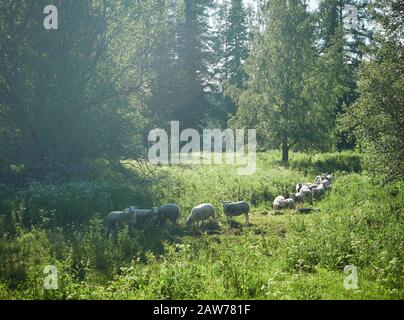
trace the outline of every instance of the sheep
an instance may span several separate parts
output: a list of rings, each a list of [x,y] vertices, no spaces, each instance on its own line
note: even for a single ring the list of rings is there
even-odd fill
[[[319,184],[316,189],[313,190],[313,195],[315,199],[321,199],[325,194],[325,189],[323,184]]]
[[[325,189],[325,190],[330,191],[331,191],[332,187],[330,181],[327,179],[323,179],[321,183]]]
[[[325,179],[326,177],[326,181],[327,179],[331,184],[333,179],[333,178],[331,174],[326,174]]]
[[[309,187],[307,186],[303,186],[300,191],[303,195],[304,201],[310,201],[308,202],[312,203],[313,197],[313,193]]]
[[[317,187],[317,184],[309,183],[301,183],[297,184],[295,188],[296,192],[300,192],[303,187],[305,186],[311,189],[313,189]]]
[[[113,211],[107,214],[103,221],[105,230],[105,235],[109,235],[112,229],[115,229],[117,223],[127,223],[130,229],[136,222],[137,218],[134,212],[137,208],[133,206],[131,206],[122,211]]]
[[[158,213],[158,208],[156,207],[151,208],[153,209],[137,209],[137,207],[134,211],[135,216],[136,214],[136,223],[135,221],[136,226],[142,227],[147,223],[153,220],[153,218],[157,217]]]
[[[173,225],[175,225],[180,215],[180,210],[178,206],[176,204],[172,203],[168,203],[158,208],[158,213],[160,218],[167,219],[171,221]]]
[[[250,206],[248,202],[244,201],[240,201],[238,202],[223,202],[223,209],[224,213],[227,217],[228,224],[229,223],[230,223],[232,219],[232,217],[237,216],[244,214],[245,216],[245,225],[249,225],[249,216]]]
[[[295,201],[291,198],[289,198],[285,200],[286,208],[291,209],[295,209]]]
[[[290,197],[291,198],[296,202],[294,203],[303,203],[304,201],[304,197],[302,193],[300,192],[295,192],[297,193],[292,193]]]
[[[325,179],[326,179],[325,175],[320,175],[316,177],[315,180],[317,184],[319,184]]]
[[[284,208],[285,208],[286,204],[285,199],[283,196],[278,196],[274,199],[273,204],[273,208],[276,210],[280,210]]]
[[[193,208],[188,218],[187,217],[186,226],[190,226],[195,222],[203,221],[211,217],[215,220],[216,214],[216,213],[213,205],[209,203],[203,203]]]

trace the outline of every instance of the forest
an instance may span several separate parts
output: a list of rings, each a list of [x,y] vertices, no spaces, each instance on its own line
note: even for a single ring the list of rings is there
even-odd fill
[[[404,2],[395,0],[1,0],[0,5],[0,299],[60,300],[119,299],[263,299],[267,300],[404,299]],[[247,162],[254,168],[243,174],[229,158],[228,148],[248,153]],[[205,150],[215,161],[182,161],[190,156],[202,160]],[[178,208],[178,213],[162,213],[165,206]],[[219,134],[205,139],[205,132]],[[236,208],[230,213],[227,200]]]

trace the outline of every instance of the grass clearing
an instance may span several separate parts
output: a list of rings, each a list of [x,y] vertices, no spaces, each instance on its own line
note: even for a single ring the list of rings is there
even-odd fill
[[[165,229],[150,226],[129,236],[125,227],[108,240],[103,235],[101,215],[90,212],[87,217],[60,226],[57,209],[36,205],[37,210],[53,212],[48,221],[27,228],[22,225],[24,214],[36,215],[33,208],[22,208],[15,213],[14,233],[10,233],[4,224],[0,241],[0,298],[55,299],[404,299],[403,248],[404,244],[403,217],[403,185],[397,184],[384,188],[373,185],[366,174],[334,172],[333,191],[322,200],[313,204],[321,211],[302,215],[293,210],[286,210],[277,216],[270,205],[277,194],[289,192],[297,182],[313,180],[313,176],[300,171],[280,167],[276,162],[277,154],[259,154],[257,172],[254,176],[239,177],[235,173],[235,168],[227,166],[162,167],[154,184],[143,186],[143,206],[175,201],[183,212],[178,226],[167,225]],[[218,211],[218,221],[209,221],[201,229],[184,227],[184,222],[191,207],[202,202],[212,202]],[[244,217],[236,217],[237,224],[231,227],[225,221],[220,202],[226,200],[248,200],[252,205],[250,227],[243,226]],[[59,273],[59,290],[51,291],[43,289],[43,267],[50,264],[57,266]],[[345,265],[355,265],[358,271],[359,289],[349,291],[343,287],[345,275],[343,271]],[[74,217],[70,207],[67,197],[64,210]],[[2,213],[1,217],[5,222],[8,218]]]

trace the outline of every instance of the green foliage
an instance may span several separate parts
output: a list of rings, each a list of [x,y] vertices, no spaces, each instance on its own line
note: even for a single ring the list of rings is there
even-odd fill
[[[380,2],[376,7],[376,17],[380,25],[380,30],[376,37],[377,44],[371,48],[375,59],[362,64],[359,75],[358,88],[360,96],[356,103],[348,108],[345,116],[340,119],[342,128],[353,128],[356,137],[359,141],[365,155],[365,164],[370,170],[380,176],[384,176],[385,181],[399,181],[403,179],[404,165],[404,154],[403,141],[404,137],[403,124],[404,86],[402,65],[404,61],[401,24],[396,21],[400,19],[402,9],[394,2]]]
[[[284,215],[272,215],[271,203],[275,195],[293,189],[294,183],[313,179],[316,163],[308,154],[291,154],[291,163],[308,163],[309,176],[293,169],[286,169],[279,165],[279,152],[258,155],[257,173],[251,177],[238,177],[234,168],[221,166],[193,167],[163,167],[153,185],[143,189],[147,191],[147,201],[159,203],[171,201],[179,203],[182,213],[180,225],[160,227],[151,225],[132,234],[124,227],[108,238],[104,236],[100,213],[92,216],[81,210],[83,224],[73,223],[60,226],[55,225],[55,219],[28,229],[17,222],[15,234],[3,234],[0,240],[0,298],[46,299],[356,299],[402,299],[404,236],[402,228],[403,186],[401,182],[382,188],[373,184],[370,178],[356,173],[344,174],[336,173],[332,192],[314,205],[322,211],[306,215],[300,215],[288,210]],[[230,227],[225,222],[219,202],[225,199],[231,200],[246,199],[252,203],[251,227]],[[200,231],[186,228],[183,223],[190,208],[201,201],[213,202],[219,214],[218,222],[208,224]],[[43,285],[43,267],[50,264],[57,266],[59,274],[59,290],[44,290]],[[343,286],[344,276],[343,269],[348,263],[358,268],[359,290],[346,290]],[[357,159],[357,154],[318,154],[315,159],[331,163],[342,169],[349,159]],[[69,192],[84,190],[70,186],[60,189]],[[50,190],[37,186],[35,190],[48,194]],[[96,203],[96,199],[90,197],[88,201]]]
[[[237,114],[231,122],[232,127],[240,127],[257,128],[259,144],[263,147],[272,149],[282,147],[282,160],[287,163],[289,150],[322,149],[323,143],[330,131],[332,119],[329,115],[329,105],[317,104],[311,93],[316,90],[317,67],[316,57],[314,49],[314,31],[311,19],[306,6],[300,1],[286,3],[282,1],[269,1],[264,12],[266,21],[265,29],[257,34],[257,39],[250,56],[246,62],[246,70],[248,77],[245,90],[240,90],[234,87],[229,89],[229,94],[237,102],[238,108]]]
[[[108,181],[84,181],[55,184],[50,184],[32,183],[27,188],[14,190],[7,194],[7,197],[2,198],[0,216],[4,214],[4,219],[9,222],[20,223],[24,226],[39,225],[45,227],[54,225],[61,226],[71,223],[81,223],[87,220],[97,212],[104,214],[117,208],[121,210],[129,205],[135,204],[146,206],[152,206],[148,203],[149,198],[143,189],[138,186]]]
[[[290,168],[308,173],[314,174],[318,173],[337,172],[337,171],[351,173],[349,172],[354,172],[359,173],[362,169],[362,155],[358,153],[350,151],[347,151],[339,153],[325,153],[312,155],[301,153],[292,154],[290,162]]]

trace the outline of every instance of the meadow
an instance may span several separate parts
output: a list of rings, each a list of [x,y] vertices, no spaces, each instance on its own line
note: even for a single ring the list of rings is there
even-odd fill
[[[55,184],[33,183],[17,190],[1,186],[0,191],[0,299],[404,299],[403,248],[404,244],[403,213],[403,183],[380,186],[361,169],[361,155],[354,152],[315,154],[292,153],[288,169],[278,162],[280,152],[258,153],[257,172],[250,176],[238,176],[234,167],[225,165],[205,166],[159,166],[147,180],[127,180],[111,175],[107,172],[93,181],[78,181]],[[112,210],[122,209],[131,203],[145,208],[173,201],[181,207],[181,220],[175,227],[168,222],[164,227],[148,225],[130,235],[124,227],[107,239],[103,233],[102,217]],[[333,191],[312,205],[319,210],[309,214],[301,214],[293,210],[286,210],[277,215],[272,208],[272,200],[279,194],[289,195],[296,183],[311,181],[320,172],[330,172],[334,175]],[[244,226],[242,216],[234,226],[227,225],[221,204],[225,200],[248,200],[252,207],[249,227]],[[184,223],[191,207],[203,202],[210,202],[215,206],[218,216],[217,221],[210,221],[202,227],[187,228]],[[58,290],[44,290],[44,269],[45,265],[55,265],[58,271]],[[355,265],[358,273],[358,289],[350,290],[344,289],[345,265]],[[128,170],[137,171],[133,167],[128,164]]]

